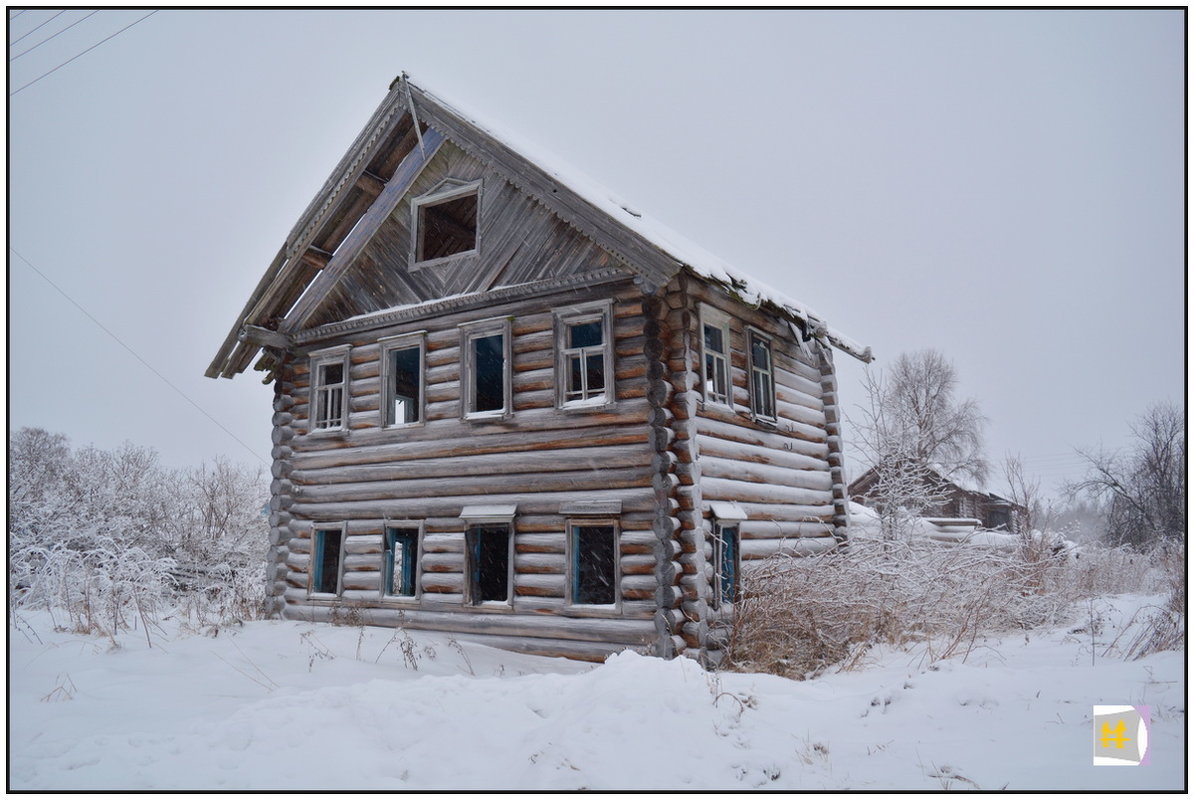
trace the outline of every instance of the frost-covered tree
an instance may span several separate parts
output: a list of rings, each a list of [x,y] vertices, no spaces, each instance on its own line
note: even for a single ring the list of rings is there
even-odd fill
[[[67,611],[75,628],[112,630],[166,606],[202,596],[206,608],[249,610],[261,589],[267,522],[261,510],[269,491],[261,474],[222,460],[190,470],[176,470],[163,467],[155,450],[127,443],[112,451],[86,446],[72,451],[65,436],[27,427],[9,435],[9,539],[8,582],[11,604],[29,604]]]
[[[901,354],[886,371],[868,370],[863,380],[867,402],[853,418],[864,462],[874,469],[875,486],[870,490],[885,538],[903,538],[916,517],[943,500],[943,490],[939,479],[968,477],[981,482],[987,477],[988,465],[983,453],[983,419],[976,400],[956,398],[957,378],[952,364],[937,350],[925,350],[910,354]]]
[[[1107,509],[1107,538],[1111,543],[1144,547],[1164,541],[1185,542],[1187,521],[1185,413],[1178,405],[1163,403],[1152,407],[1131,424],[1133,442],[1126,452],[1078,451],[1087,461],[1086,477],[1070,487],[1073,492],[1082,492],[1103,502]]]

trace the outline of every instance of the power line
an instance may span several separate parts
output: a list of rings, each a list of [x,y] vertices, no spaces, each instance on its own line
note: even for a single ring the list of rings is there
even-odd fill
[[[117,336],[34,265],[10,245],[8,249],[42,278],[93,322],[185,400],[196,409],[264,464],[268,464],[261,456],[186,394]]]
[[[69,25],[17,55],[9,59],[10,64],[16,60],[55,38],[99,12],[97,10],[89,13]]]
[[[66,10],[62,10],[55,14],[26,33],[15,40],[9,43],[9,47],[13,46],[39,29],[63,14]]]
[[[83,51],[77,55],[57,66],[9,94],[10,97],[14,96],[21,91],[30,86],[77,59],[135,25],[143,21],[158,12],[155,10],[133,22]]]

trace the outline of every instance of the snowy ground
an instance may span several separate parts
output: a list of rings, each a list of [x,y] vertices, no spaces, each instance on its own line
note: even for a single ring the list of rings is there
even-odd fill
[[[800,683],[765,675],[707,674],[686,658],[668,662],[624,652],[600,666],[515,655],[438,636],[289,622],[255,622],[207,635],[163,629],[148,647],[143,631],[108,639],[54,632],[49,616],[25,613],[9,631],[9,780],[11,789],[922,789],[1181,789],[1185,773],[1185,653],[1169,652],[1125,663],[1112,645],[1136,610],[1159,597],[1097,600],[1093,613],[1102,620],[1092,648],[1085,605],[1067,628],[990,640],[962,659],[928,663],[922,651],[881,652],[858,670]],[[1091,707],[1097,703],[1151,706],[1151,764],[1143,767],[1092,767]]]

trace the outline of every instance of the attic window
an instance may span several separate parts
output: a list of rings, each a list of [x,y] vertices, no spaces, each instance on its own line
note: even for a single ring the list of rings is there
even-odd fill
[[[415,244],[414,263],[421,265],[477,251],[478,216],[480,183],[475,183],[440,191],[414,201],[414,240]]]

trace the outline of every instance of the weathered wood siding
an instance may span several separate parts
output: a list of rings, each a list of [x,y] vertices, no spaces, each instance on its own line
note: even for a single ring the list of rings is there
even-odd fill
[[[659,315],[667,340],[672,442],[679,535],[683,619],[681,631],[686,646],[704,651],[715,644],[709,634],[719,616],[709,610],[713,582],[712,547],[713,522],[708,503],[719,501],[736,502],[748,517],[738,524],[743,560],[756,559],[783,552],[804,554],[828,549],[844,531],[845,503],[832,364],[821,345],[809,341],[802,350],[787,323],[750,307],[699,279],[681,275],[663,291]],[[703,400],[701,303],[724,313],[729,319],[729,351],[733,409]],[[756,420],[751,412],[747,354],[747,327],[754,327],[771,338],[776,396],[776,421]]]
[[[324,619],[337,607],[356,606],[361,619],[376,623],[502,637],[501,645],[538,652],[597,657],[624,646],[655,646],[656,535],[646,392],[642,295],[630,281],[572,291],[558,296],[493,305],[312,343],[311,349],[350,344],[348,431],[309,433],[310,361],[301,355],[289,361],[280,382],[279,409],[285,407],[275,470],[280,507],[278,542],[288,617]],[[561,411],[556,403],[554,309],[611,296],[616,404],[606,408]],[[619,500],[620,612],[567,606],[564,502]],[[461,419],[461,324],[496,317],[511,318],[514,413],[499,421]],[[514,600],[509,610],[465,604],[465,505],[515,504]],[[381,424],[380,338],[426,329],[425,424],[416,427],[386,428]],[[418,601],[381,598],[382,539],[387,520],[414,520],[424,524],[419,580],[422,594]],[[341,600],[309,597],[312,534],[322,524],[346,524],[343,591]]]
[[[418,175],[407,194],[357,258],[351,269],[339,280],[308,322],[310,328],[406,303],[417,303],[457,295],[528,283],[545,278],[557,279],[611,267],[616,262],[604,251],[505,180],[498,172],[469,156],[452,143],[447,141]],[[476,254],[459,256],[444,265],[412,270],[409,266],[412,248],[412,200],[431,191],[448,179],[463,182],[481,181]]]

